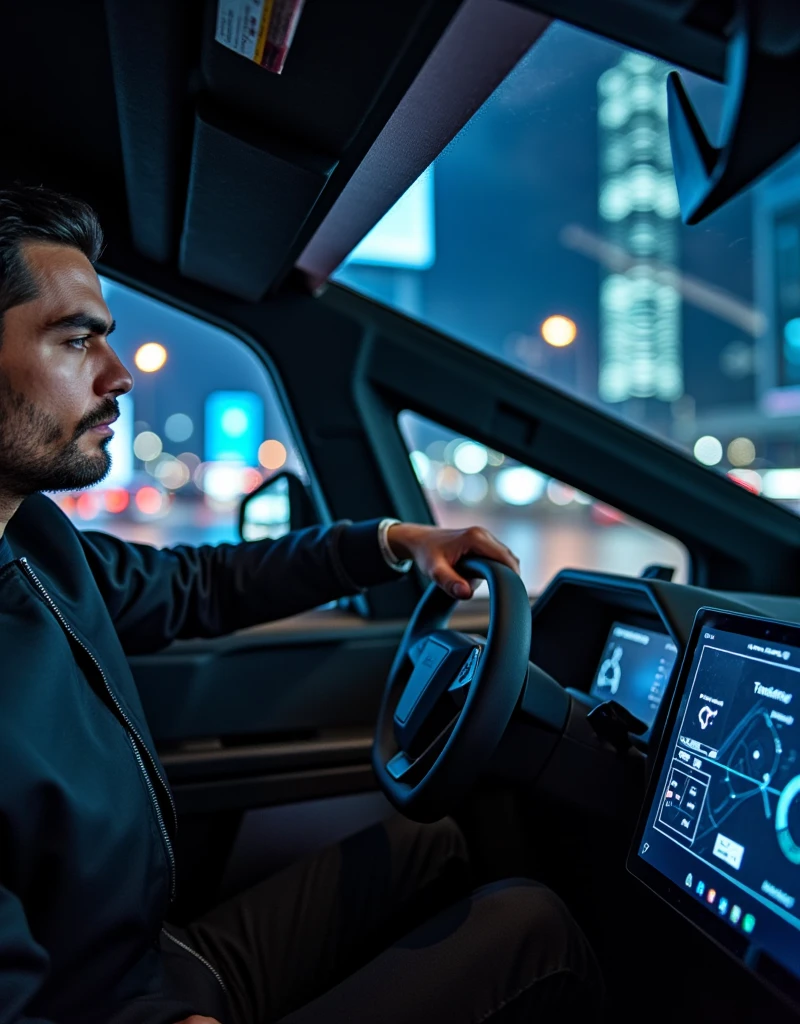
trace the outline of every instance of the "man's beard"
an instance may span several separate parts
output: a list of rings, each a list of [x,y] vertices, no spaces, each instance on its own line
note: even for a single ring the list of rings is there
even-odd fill
[[[0,373],[0,490],[23,498],[40,491],[78,490],[96,484],[107,475],[111,467],[111,457],[107,449],[108,437],[94,452],[86,453],[79,448],[79,438],[86,430],[119,413],[116,403],[110,400],[80,423],[71,436],[65,440],[64,433],[57,420],[44,409],[37,406],[13,389],[4,374]]]

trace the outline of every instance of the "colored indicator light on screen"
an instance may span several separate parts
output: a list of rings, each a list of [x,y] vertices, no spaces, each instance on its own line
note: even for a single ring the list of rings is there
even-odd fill
[[[718,912],[724,916],[727,912],[729,904],[728,900],[723,897],[719,899],[718,908]]]
[[[735,925],[739,922],[742,913],[741,909],[738,905],[734,905],[731,909],[730,914],[730,919],[731,923]]]
[[[742,928],[745,933],[751,933],[754,929],[756,922],[754,915],[750,914],[745,914],[742,923]]]
[[[702,881],[698,881],[696,888],[697,895],[702,896],[705,891],[705,883]]]
[[[716,898],[716,891],[712,887],[708,892],[706,896],[707,901],[709,904],[713,904]]]

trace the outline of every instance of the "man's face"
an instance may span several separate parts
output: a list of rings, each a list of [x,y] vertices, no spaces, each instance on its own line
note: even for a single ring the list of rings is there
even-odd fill
[[[117,398],[131,390],[133,380],[107,342],[114,325],[93,266],[80,251],[71,247],[31,241],[23,245],[22,253],[37,285],[38,295],[30,301],[11,308],[4,314],[0,352],[0,491],[19,498],[43,490],[68,490],[88,487],[107,476],[111,463],[107,447],[112,434],[109,426],[99,426],[118,416]]]

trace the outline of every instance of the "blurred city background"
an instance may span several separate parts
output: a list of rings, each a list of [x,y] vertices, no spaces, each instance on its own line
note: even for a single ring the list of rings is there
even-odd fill
[[[760,183],[696,228],[682,226],[672,170],[666,116],[666,65],[567,26],[553,25],[461,133],[353,253],[334,279],[657,435],[712,471],[795,512],[800,508],[800,158],[794,154]],[[306,475],[269,372],[242,340],[118,284],[105,282],[108,302],[119,325],[113,342],[136,378],[112,444],[114,470],[105,482],[80,494],[54,496],[81,528],[100,528],[157,545],[235,540],[240,496],[284,467]],[[670,564],[686,579],[686,555],[681,545],[579,492],[408,412],[399,424],[436,521],[454,526],[478,521],[498,533],[520,556],[528,588],[535,594],[559,568],[566,565],[635,574],[651,563]],[[723,87],[687,74],[687,86],[712,136],[720,119]]]

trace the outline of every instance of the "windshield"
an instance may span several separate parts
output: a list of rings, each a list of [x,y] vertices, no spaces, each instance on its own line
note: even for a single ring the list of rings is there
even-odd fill
[[[760,494],[800,512],[800,159],[795,153],[767,177],[696,228],[681,223],[666,118],[666,64],[563,24],[553,25],[434,164],[354,252],[334,278],[534,376],[540,377],[682,448],[701,464]],[[694,74],[683,76],[712,139],[718,128],[724,88]]]

